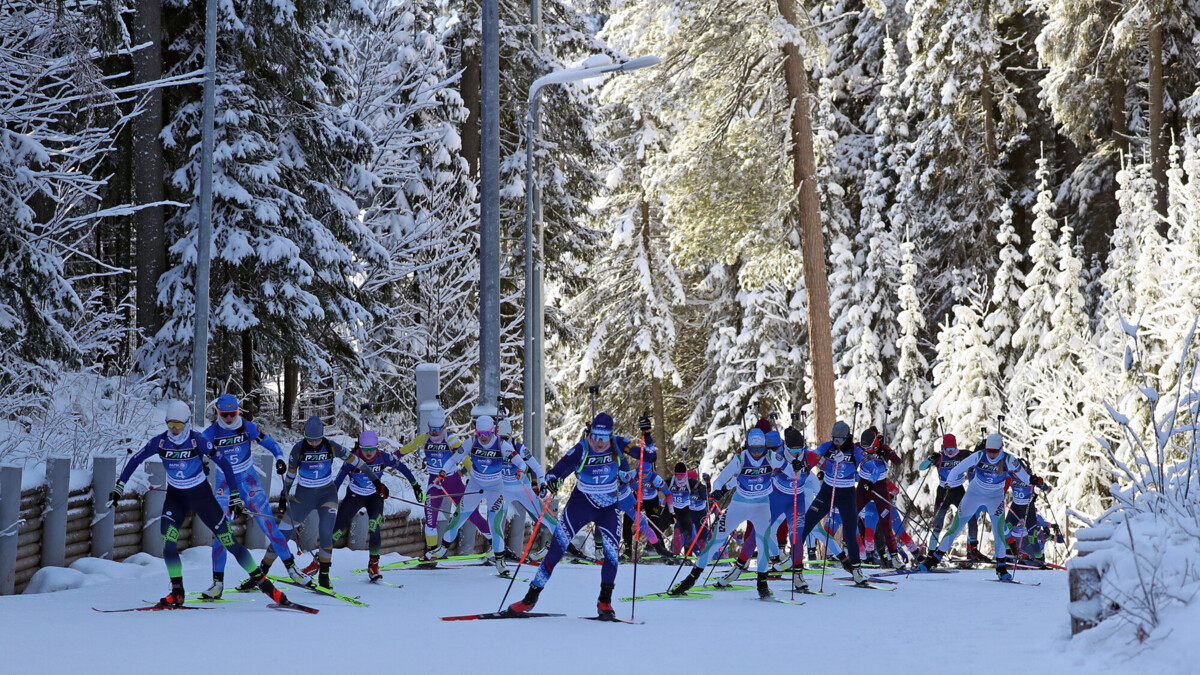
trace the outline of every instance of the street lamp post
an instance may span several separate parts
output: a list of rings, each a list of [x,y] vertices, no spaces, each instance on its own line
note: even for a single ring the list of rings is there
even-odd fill
[[[540,463],[545,464],[544,440],[544,380],[543,373],[544,351],[544,302],[542,296],[542,266],[537,258],[543,248],[540,227],[535,240],[534,224],[535,214],[538,210],[535,179],[534,144],[538,128],[539,92],[543,87],[594,78],[612,72],[626,72],[656,65],[661,62],[657,56],[642,56],[620,63],[607,63],[580,68],[555,71],[535,80],[531,85],[528,96],[526,127],[526,212],[524,252],[525,258],[524,386],[523,427],[527,445]],[[597,58],[592,56],[585,64]]]

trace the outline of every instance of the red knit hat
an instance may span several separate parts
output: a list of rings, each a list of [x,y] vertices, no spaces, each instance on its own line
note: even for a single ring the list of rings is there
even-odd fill
[[[956,437],[952,434],[945,434],[943,437],[943,448],[957,448],[957,444]]]

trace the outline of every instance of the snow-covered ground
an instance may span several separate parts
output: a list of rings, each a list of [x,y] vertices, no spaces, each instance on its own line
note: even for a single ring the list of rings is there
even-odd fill
[[[539,611],[566,613],[567,618],[443,623],[439,617],[496,610],[508,582],[481,568],[385,571],[385,579],[404,588],[371,585],[350,570],[366,565],[366,552],[337,550],[334,559],[335,588],[371,603],[366,609],[286,586],[291,597],[322,610],[318,616],[267,609],[263,595],[228,595],[253,601],[217,605],[207,611],[100,614],[90,609],[133,607],[166,594],[167,582],[162,562],[141,554],[131,564],[84,559],[71,570],[49,570],[50,581],[76,589],[0,598],[1,671],[16,673],[118,673],[169,666],[173,673],[206,675],[233,666],[236,672],[345,672],[398,667],[409,672],[532,672],[548,670],[606,674],[639,662],[702,671],[762,666],[783,671],[924,673],[1023,670],[1054,673],[1141,672],[1170,673],[1196,672],[1200,649],[1187,635],[1197,633],[1196,612],[1182,612],[1170,621],[1171,636],[1129,660],[1137,650],[1103,627],[1072,641],[1068,632],[1066,572],[1018,572],[1018,578],[1043,582],[1039,587],[994,584],[992,571],[965,571],[950,575],[913,575],[888,592],[847,588],[827,577],[826,585],[837,597],[808,597],[804,606],[760,603],[751,591],[720,592],[710,599],[637,602],[637,618],[646,625],[600,624],[574,618],[594,613],[600,568],[561,564],[539,602]],[[209,584],[209,548],[184,551],[187,590],[200,591]],[[638,568],[638,588],[644,593],[665,589],[674,572],[672,567],[643,565]],[[621,566],[616,597],[629,596],[633,578],[632,565]],[[244,576],[231,559],[227,570],[234,584]],[[523,595],[525,583],[513,586],[510,602]],[[619,616],[629,617],[630,603],[617,603]],[[786,597],[786,583],[772,582],[780,596]]]

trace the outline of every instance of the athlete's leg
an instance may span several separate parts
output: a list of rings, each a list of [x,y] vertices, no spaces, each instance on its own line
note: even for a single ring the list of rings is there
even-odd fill
[[[270,500],[256,474],[252,471],[248,471],[238,476],[241,486],[241,494],[248,507],[254,513],[250,514],[267,537],[269,543],[268,550],[272,550],[286,563],[293,558],[287,544],[286,538],[282,533],[272,515]]]
[[[218,471],[215,488],[215,496],[224,514],[229,514],[228,504],[230,491],[229,485],[223,472]],[[222,543],[214,536],[212,544],[212,570],[215,575],[222,575],[225,568],[227,553]],[[247,496],[243,493],[243,500]]]

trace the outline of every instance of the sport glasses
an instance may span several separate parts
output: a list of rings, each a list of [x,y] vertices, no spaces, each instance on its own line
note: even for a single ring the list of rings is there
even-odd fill
[[[439,434],[443,431],[444,427],[442,426],[432,426],[432,425],[428,427],[430,433]]]
[[[494,433],[493,431],[476,431],[476,437],[484,441],[490,440]]]
[[[611,431],[603,430],[593,430],[590,435],[592,439],[599,441],[608,441],[611,439],[612,435]]]
[[[235,418],[238,414],[239,410],[235,410],[231,411],[219,411],[219,416],[224,419],[231,419]]]
[[[185,427],[187,423],[183,421],[177,421],[171,420],[166,422],[166,426],[172,431],[177,433]]]

